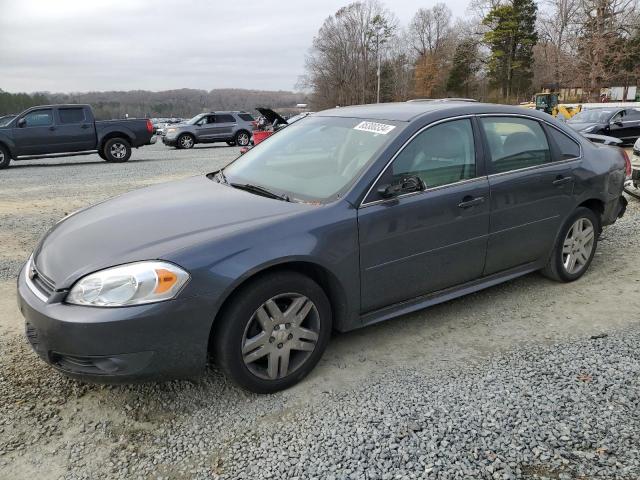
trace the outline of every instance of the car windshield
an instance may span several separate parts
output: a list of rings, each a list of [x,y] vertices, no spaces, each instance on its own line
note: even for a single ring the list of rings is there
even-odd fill
[[[594,109],[590,110],[584,110],[572,117],[569,121],[571,123],[606,123],[610,117],[614,114],[615,110],[603,109]]]
[[[344,192],[372,162],[380,151],[403,129],[403,125],[397,122],[335,117],[308,117],[276,133],[226,167],[223,172],[229,183],[260,186],[278,194],[283,194],[293,200],[324,202],[334,199]]]

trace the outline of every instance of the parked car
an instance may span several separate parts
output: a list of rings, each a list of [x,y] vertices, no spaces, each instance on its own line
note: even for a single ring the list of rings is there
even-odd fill
[[[250,142],[254,119],[249,113],[233,111],[213,112],[200,114],[183,123],[167,127],[162,140],[164,144],[178,148],[189,149],[198,143],[226,142],[230,146],[234,145],[245,146]]]
[[[33,107],[21,113],[4,125],[0,125],[0,169],[8,166],[11,160],[26,160],[50,155],[99,153],[100,157],[109,162],[126,162],[131,156],[131,149],[154,143],[156,139],[151,121],[147,119],[138,119],[95,121],[90,105],[72,105],[50,105]]]
[[[631,161],[632,171],[631,178],[629,179],[634,190],[627,190],[627,192],[640,199],[640,137],[635,143],[633,147],[633,152]]]
[[[596,108],[583,110],[571,118],[566,121],[567,125],[578,132],[603,135],[618,138],[626,145],[632,145],[636,139],[640,138],[640,107],[638,108]]]
[[[217,172],[130,192],[66,217],[44,235],[18,277],[18,297],[30,343],[42,359],[68,375],[98,382],[126,382],[140,379],[191,376],[203,369],[210,354],[226,375],[245,388],[257,392],[273,392],[295,384],[314,368],[334,331],[348,331],[433,305],[539,270],[558,282],[571,282],[585,274],[595,253],[600,230],[624,214],[626,202],[621,193],[630,166],[619,148],[592,143],[547,114],[515,107],[463,102],[416,102],[339,108],[317,113],[284,129]]]

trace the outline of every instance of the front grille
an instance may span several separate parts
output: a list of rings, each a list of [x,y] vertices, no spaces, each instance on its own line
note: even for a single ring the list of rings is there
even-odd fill
[[[27,272],[27,282],[31,289],[37,295],[44,301],[47,301],[55,291],[55,283],[38,270],[32,261],[28,266],[29,270]]]

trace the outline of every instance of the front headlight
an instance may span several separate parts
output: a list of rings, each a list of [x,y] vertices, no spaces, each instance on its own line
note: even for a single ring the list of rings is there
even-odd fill
[[[102,307],[115,307],[145,304],[172,299],[178,294],[189,278],[189,274],[177,266],[170,263],[158,261],[144,261],[106,269],[86,276],[75,283],[65,301],[72,304]]]
[[[175,128],[168,128],[166,131],[167,134],[174,133],[178,130]]]

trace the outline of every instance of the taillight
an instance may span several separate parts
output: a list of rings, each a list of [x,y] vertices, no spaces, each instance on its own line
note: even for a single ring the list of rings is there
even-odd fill
[[[628,154],[626,150],[622,149],[621,148],[625,163],[625,174],[627,178],[630,178],[632,174],[632,168],[630,159]]]
[[[148,132],[151,133],[153,133],[154,128],[152,123],[150,119],[147,119],[146,127]]]

